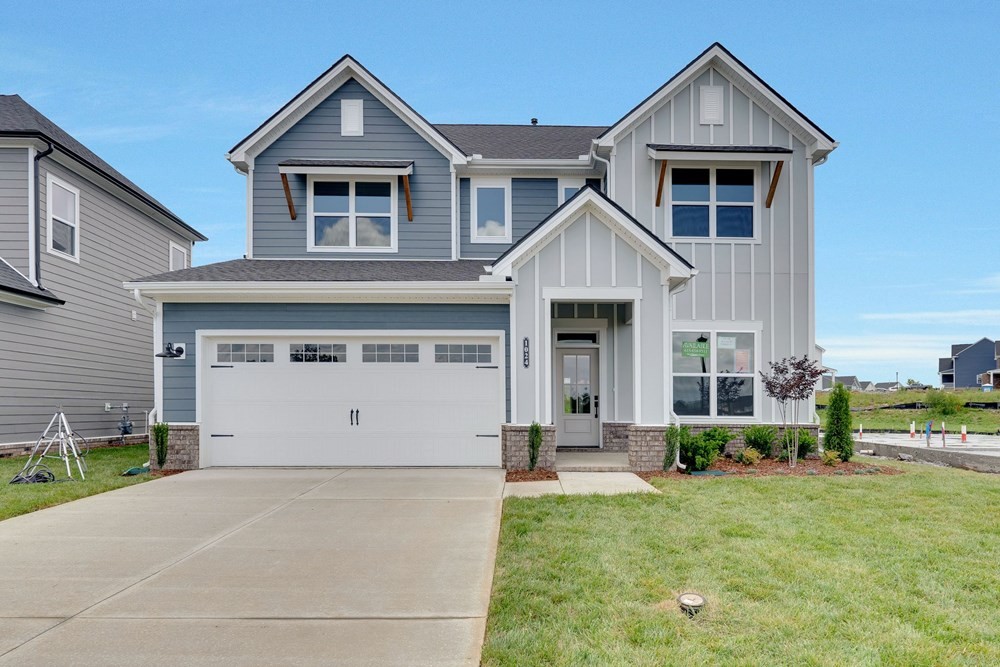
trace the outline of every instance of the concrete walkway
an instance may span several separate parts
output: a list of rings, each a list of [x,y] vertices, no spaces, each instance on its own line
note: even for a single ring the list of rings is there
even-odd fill
[[[503,497],[535,497],[552,494],[596,494],[609,495],[627,493],[660,493],[660,491],[631,472],[558,472],[558,480],[526,482],[509,482],[504,485]]]
[[[0,665],[86,664],[91,665],[478,665],[488,607],[500,519],[503,470],[320,470],[211,469],[190,472],[92,497],[0,522]]]

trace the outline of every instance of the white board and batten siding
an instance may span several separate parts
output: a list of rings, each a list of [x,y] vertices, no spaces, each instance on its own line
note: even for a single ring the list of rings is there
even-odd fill
[[[633,124],[615,143],[612,158],[612,175],[609,181],[610,196],[700,271],[685,290],[672,297],[675,326],[682,328],[685,322],[715,322],[721,329],[733,323],[756,322],[762,327],[758,370],[767,369],[767,362],[789,356],[813,355],[815,345],[814,290],[811,277],[814,267],[811,179],[813,166],[804,139],[779,121],[717,69],[710,66],[694,76],[671,97]],[[661,207],[654,205],[660,163],[648,157],[647,144],[661,144],[736,146],[772,146],[790,149],[793,153],[774,156],[785,162],[770,210],[763,206],[772,174],[772,162],[752,163],[759,168],[755,192],[755,239],[673,240],[670,233],[670,177],[665,180]],[[702,125],[700,88],[704,86],[721,87],[721,123]],[[769,422],[779,418],[771,402],[764,401],[762,418]],[[675,161],[671,166],[685,166],[685,162]]]
[[[665,424],[666,393],[663,345],[669,326],[665,316],[666,290],[661,269],[609,226],[592,210],[584,210],[533,254],[513,267],[514,283],[512,356],[517,362],[512,370],[515,389],[513,421],[520,423],[552,423],[554,399],[552,391],[561,391],[561,385],[552,378],[552,331],[551,304],[571,302],[620,304],[604,324],[609,334],[601,344],[602,366],[612,376],[604,381],[606,393],[601,396],[601,419]],[[522,347],[525,337],[529,340],[529,366],[524,368]],[[636,404],[635,395],[642,397]]]

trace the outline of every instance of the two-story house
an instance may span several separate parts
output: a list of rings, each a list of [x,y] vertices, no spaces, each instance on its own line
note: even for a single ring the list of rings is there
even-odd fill
[[[0,450],[15,451],[17,443],[34,443],[59,407],[64,408],[72,428],[84,436],[107,437],[114,435],[122,403],[129,403],[140,416],[153,408],[153,316],[121,288],[122,281],[140,274],[189,268],[193,243],[206,238],[18,96],[0,94]]]
[[[226,157],[247,180],[247,258],[153,276],[129,283],[156,307],[157,341],[186,349],[184,358],[157,359],[157,405],[162,418],[196,447],[196,465],[502,465],[504,445],[535,420],[558,445],[624,451],[645,439],[662,440],[664,424],[744,424],[781,422],[775,404],[764,396],[758,374],[774,359],[815,354],[813,173],[838,144],[721,45],[714,44],[611,126],[433,125],[354,59],[346,55],[234,147]]]
[[[983,380],[982,375],[998,367],[998,342],[985,337],[974,343],[970,344],[952,344],[949,357],[939,358],[939,376],[942,388],[962,388],[979,387]]]

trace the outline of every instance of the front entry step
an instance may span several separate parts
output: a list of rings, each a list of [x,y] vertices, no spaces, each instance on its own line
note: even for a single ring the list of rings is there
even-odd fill
[[[556,451],[555,470],[559,472],[630,472],[628,454],[624,452],[608,452],[598,451],[590,452],[568,451]]]

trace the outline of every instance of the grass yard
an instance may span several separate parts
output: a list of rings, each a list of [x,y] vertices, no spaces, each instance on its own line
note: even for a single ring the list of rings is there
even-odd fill
[[[88,468],[86,480],[25,485],[11,485],[6,483],[20,471],[27,457],[20,457],[0,459],[0,520],[115,489],[150,480],[149,474],[122,478],[121,473],[130,467],[142,465],[149,459],[147,444],[120,447],[92,449],[86,458]],[[59,478],[65,477],[65,467],[59,468],[63,462],[56,460],[45,460],[47,464]],[[74,474],[78,480],[78,473],[74,468]]]
[[[483,663],[489,665],[992,665],[1000,662],[1000,477],[913,464],[894,464],[905,468],[905,474],[888,476],[658,479],[653,482],[664,493],[659,496],[557,496],[505,500]],[[677,610],[675,597],[688,590],[707,596],[706,610],[691,620]]]
[[[905,390],[897,392],[851,392],[850,397],[851,408],[866,408],[861,411],[852,411],[853,429],[857,429],[860,423],[868,430],[890,430],[907,433],[911,421],[916,421],[917,432],[921,432],[927,420],[935,421],[934,432],[938,432],[942,419],[951,432],[959,433],[961,425],[966,425],[969,431],[989,433],[1000,433],[1000,410],[969,408],[961,408],[957,414],[945,416],[926,409],[910,410],[877,409],[881,406],[926,401],[927,392]],[[948,390],[949,394],[957,396],[961,402],[994,401],[999,397],[977,390],[968,389],[964,390]],[[828,405],[831,392],[818,392],[816,396],[817,405]],[[820,410],[818,414],[826,423],[826,410]]]

